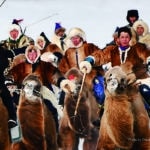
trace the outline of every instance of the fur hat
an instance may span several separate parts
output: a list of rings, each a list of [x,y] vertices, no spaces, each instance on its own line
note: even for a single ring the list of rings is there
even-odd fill
[[[71,29],[70,30],[67,36],[66,43],[67,47],[70,48],[77,48],[81,46],[82,46],[83,42],[86,41],[86,37],[85,32],[80,28],[76,27]],[[75,36],[78,36],[82,38],[82,40],[79,45],[76,46],[72,43],[71,38]]]
[[[45,46],[46,42],[43,36],[41,36],[41,35],[37,37],[35,44],[40,50],[43,50]],[[39,41],[43,41],[43,46],[42,48],[39,44]]]
[[[12,23],[9,29],[9,34],[10,36],[10,31],[15,30],[17,30],[19,33],[17,39],[20,37],[22,30],[21,32],[21,28],[19,24],[19,23],[23,21],[23,19],[17,20],[18,19],[13,19]],[[14,40],[11,36],[9,37],[13,40]]]
[[[55,23],[55,32],[57,35],[60,31],[64,31],[67,30],[63,27],[62,27],[60,23]]]
[[[84,42],[86,39],[85,32],[80,28],[76,27],[71,29],[70,30],[68,34],[68,39],[70,39],[75,36],[78,36],[82,38]]]
[[[133,10],[128,10],[127,13],[127,17],[126,18],[128,22],[130,22],[129,17],[136,17],[136,19],[137,21],[139,17],[138,10],[132,9]]]

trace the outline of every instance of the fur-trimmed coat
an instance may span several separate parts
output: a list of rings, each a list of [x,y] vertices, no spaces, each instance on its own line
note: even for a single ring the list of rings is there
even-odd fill
[[[70,69],[73,67],[79,68],[79,66],[80,62],[84,60],[87,56],[93,54],[91,53],[98,51],[96,52],[101,51],[100,48],[95,45],[91,43],[83,42],[83,45],[81,47],[77,48],[71,48],[67,49],[64,55],[59,64],[59,70],[64,74]],[[92,72],[88,74],[87,73],[86,80],[87,84],[91,86],[92,80],[95,76],[97,74],[97,70],[93,68]]]
[[[25,62],[23,62],[14,67],[10,70],[10,74],[12,74],[14,78],[14,80],[18,82],[19,83],[21,83],[26,76],[31,73],[33,73],[39,76],[42,81],[42,82],[45,86],[49,86],[50,83],[52,83],[56,84],[57,83],[56,79],[57,81],[57,74],[59,77],[59,73],[57,73],[56,68],[52,65],[49,63],[39,60],[38,59],[37,63],[33,64],[28,63],[27,61]]]
[[[93,53],[92,56],[94,56],[95,60],[95,65],[101,65],[106,64],[110,62],[112,67],[115,66],[119,66],[124,63],[129,62],[133,65],[133,68],[132,68],[138,79],[139,78],[143,78],[147,77],[146,68],[146,64],[145,66],[148,57],[150,56],[150,52],[146,47],[144,44],[138,43],[133,46],[130,47],[125,53],[125,57],[124,61],[122,61],[121,56],[122,51],[121,50],[120,51],[118,46],[112,47],[114,46],[110,46],[106,47],[103,51],[98,51]]]
[[[0,43],[2,46],[4,48],[9,50],[21,48],[27,46],[31,45],[30,44],[31,41],[32,43],[33,39],[23,34],[22,34],[19,39],[15,40],[13,40],[9,38],[0,42]]]
[[[41,49],[41,54],[43,54],[45,52],[53,52],[51,53],[55,52],[58,52],[63,55],[63,53],[61,49],[55,44],[51,43],[49,43],[42,51]]]
[[[24,56],[21,55],[15,58],[14,59],[11,68],[9,72],[9,74],[13,76],[15,81],[20,85],[25,77],[30,74],[33,73],[37,75],[45,86],[49,87],[50,84],[57,84],[58,79],[62,77],[62,75],[59,70],[50,63],[48,62],[42,61],[40,55],[41,57],[40,51],[33,46],[31,46],[26,49]],[[34,48],[36,50],[37,50],[38,54],[36,55],[38,55],[34,63],[29,60],[27,56],[28,51],[31,51],[29,50]]]
[[[54,34],[51,39],[51,41],[52,43],[57,45],[61,50],[63,52],[67,50],[66,40],[66,36],[65,34],[63,38],[62,36],[62,38],[58,36],[54,33]],[[61,38],[64,44],[63,45],[63,50],[61,44]]]

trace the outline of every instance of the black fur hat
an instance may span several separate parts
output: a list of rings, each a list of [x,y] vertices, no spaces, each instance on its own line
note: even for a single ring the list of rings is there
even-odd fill
[[[130,22],[129,19],[129,17],[136,17],[136,19],[137,21],[139,17],[138,10],[132,9],[133,10],[128,10],[127,13],[127,17],[126,18],[128,22]]]

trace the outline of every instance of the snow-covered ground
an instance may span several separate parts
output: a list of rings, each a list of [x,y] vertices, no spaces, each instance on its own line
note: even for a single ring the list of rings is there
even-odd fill
[[[35,39],[43,30],[50,39],[54,31],[55,22],[60,22],[68,30],[73,27],[81,27],[86,33],[87,37],[87,41],[92,42],[96,44],[100,47],[103,47],[107,43],[112,40],[112,34],[117,26],[122,26],[127,24],[126,18],[127,10],[130,9],[138,9],[140,18],[146,21],[150,26],[149,11],[150,13],[149,4],[149,0],[114,0],[116,1],[108,0],[6,0],[4,4],[0,8],[0,19],[1,17],[0,24],[1,22],[0,31],[0,40],[4,39],[8,37],[8,33],[9,27],[11,23],[14,18],[18,19],[23,18],[24,20],[21,25],[24,29],[26,26],[26,34],[34,38]],[[4,1],[0,0],[0,3]]]

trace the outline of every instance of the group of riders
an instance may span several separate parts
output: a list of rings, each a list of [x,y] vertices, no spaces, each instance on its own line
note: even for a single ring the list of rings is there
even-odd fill
[[[38,59],[43,52],[46,47],[51,44],[56,44],[61,53],[56,53],[52,57],[48,57],[48,61],[58,69],[64,74],[70,69],[74,67],[80,69],[83,73],[87,72],[87,79],[85,82],[90,86],[97,101],[98,105],[102,106],[105,100],[104,73],[111,67],[125,63],[130,60],[133,65],[133,70],[138,68],[143,70],[143,65],[145,65],[146,75],[141,78],[139,76],[140,81],[139,90],[143,97],[143,101],[147,110],[150,116],[150,85],[148,81],[150,72],[150,52],[149,47],[150,43],[149,36],[147,35],[147,39],[143,40],[142,36],[144,36],[148,33],[148,29],[144,22],[139,19],[138,10],[129,10],[127,14],[127,20],[129,24],[123,27],[117,27],[113,35],[113,40],[109,43],[102,49],[92,43],[87,43],[85,32],[81,29],[77,27],[73,28],[66,35],[66,29],[62,27],[60,23],[55,24],[54,36],[49,40],[43,31],[35,41],[30,37],[29,37],[24,34],[20,25],[21,20],[14,19],[11,26],[9,31],[9,35],[8,39],[1,41],[0,46],[1,47],[0,54],[0,60],[2,60],[0,66],[0,70],[1,76],[0,80],[1,94],[3,101],[8,110],[9,118],[8,122],[9,128],[11,128],[17,125],[17,120],[16,111],[19,100],[19,91],[17,90],[19,85],[16,84],[12,76],[7,76],[7,70],[17,55],[24,54],[28,58],[27,61],[33,65],[33,71],[37,63]],[[65,93],[60,87],[56,87],[52,83],[48,83],[49,85],[49,89],[56,94],[58,100],[58,104],[63,106],[64,104]],[[51,104],[50,105],[47,101],[47,105],[52,112],[58,127],[59,126],[57,109]],[[130,57],[130,52],[134,50],[135,51],[132,55],[132,60]],[[35,47],[39,50],[40,54],[34,51]],[[143,30],[143,35],[138,35],[141,30]],[[27,50],[30,53],[27,56]],[[2,57],[6,56],[7,60]],[[139,56],[140,53],[142,55],[143,52],[143,56]],[[148,79],[146,81],[142,78]],[[117,49],[115,54],[114,50]],[[120,51],[117,53],[118,49]],[[96,72],[95,74],[92,72]]]

